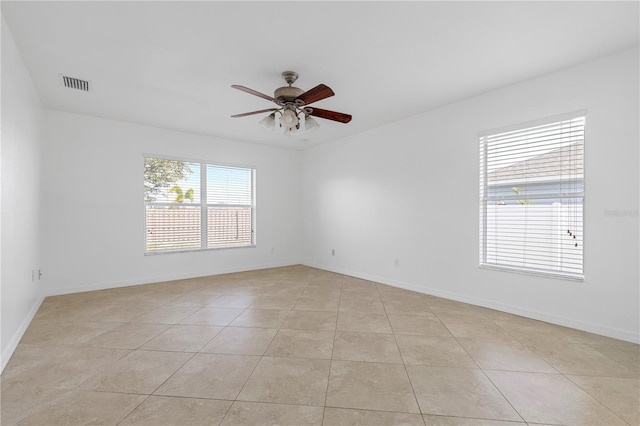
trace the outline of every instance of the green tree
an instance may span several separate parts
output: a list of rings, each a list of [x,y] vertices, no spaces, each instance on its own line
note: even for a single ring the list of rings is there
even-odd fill
[[[531,200],[527,199],[520,199],[522,200],[518,200],[518,204],[523,205],[529,204],[533,204],[535,203]],[[512,187],[512,191],[514,191],[518,196],[523,190],[523,188],[519,187]]]
[[[192,202],[194,201],[194,190],[191,188],[186,191],[183,191],[181,187],[177,185],[171,187],[168,192],[171,193],[175,193],[177,198],[173,201],[176,203],[183,203],[185,199],[186,199]]]
[[[171,160],[156,158],[145,158],[144,181],[144,195],[145,201],[153,201],[155,195],[179,181],[186,178],[192,171],[184,162],[176,160]]]

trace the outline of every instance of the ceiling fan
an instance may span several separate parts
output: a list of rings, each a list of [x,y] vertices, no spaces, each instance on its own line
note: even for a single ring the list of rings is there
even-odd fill
[[[259,122],[263,127],[272,131],[275,127],[276,113],[280,114],[279,121],[280,127],[284,127],[285,135],[296,134],[300,127],[300,120],[304,120],[305,130],[309,131],[319,127],[318,123],[310,116],[318,117],[346,124],[352,120],[352,115],[308,106],[310,104],[334,95],[333,90],[324,84],[320,84],[306,92],[292,84],[298,79],[298,74],[293,71],[286,71],[282,73],[282,77],[288,85],[276,89],[273,97],[240,85],[232,85],[231,87],[273,102],[279,107],[232,115],[235,118],[268,112],[272,113]]]

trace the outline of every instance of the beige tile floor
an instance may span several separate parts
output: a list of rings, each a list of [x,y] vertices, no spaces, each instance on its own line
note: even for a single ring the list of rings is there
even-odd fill
[[[302,266],[272,269],[83,293],[46,298],[1,377],[1,425],[74,425],[97,424],[146,425],[258,425],[262,424],[303,425],[636,425],[640,423],[640,350],[638,345],[486,309]]]

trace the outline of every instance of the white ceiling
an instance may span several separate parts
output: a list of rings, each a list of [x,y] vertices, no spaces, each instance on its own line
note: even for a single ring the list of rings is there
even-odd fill
[[[331,141],[443,105],[639,45],[639,2],[300,2],[2,2],[2,12],[22,54],[43,104],[48,108],[257,143],[299,149],[323,142]],[[240,118],[229,118],[233,114],[273,107],[271,102],[230,88],[235,83],[271,95],[274,89],[284,84],[279,73],[292,69],[301,75],[296,85],[306,90],[322,82],[332,88],[337,96],[317,102],[316,107],[353,114],[353,121],[347,125],[319,119],[321,129],[310,135],[286,137],[280,132],[267,133],[256,124],[266,114]],[[61,87],[59,73],[92,81],[92,90],[87,93]]]

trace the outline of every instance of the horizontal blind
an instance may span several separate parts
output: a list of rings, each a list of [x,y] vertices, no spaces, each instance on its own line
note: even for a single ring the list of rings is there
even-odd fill
[[[207,165],[207,203],[214,205],[251,205],[252,195],[252,169],[236,167],[213,165]]]
[[[158,158],[145,158],[145,252],[196,249],[202,248],[201,229],[201,167],[200,163]]]
[[[208,237],[207,241],[209,247],[249,245],[253,243],[253,169],[247,168],[213,165],[207,165],[207,217]]]
[[[584,190],[584,150],[585,116],[576,116],[568,118],[509,131],[486,134],[480,137],[480,262],[484,265],[509,268],[539,273],[581,278],[583,273],[583,212]]]
[[[197,249],[201,248],[201,211],[200,206],[177,207],[169,206],[160,206],[151,204],[146,206],[146,251],[159,251],[174,250]]]
[[[232,207],[230,208],[209,206],[207,210],[208,230],[208,243],[209,247],[225,246],[238,246],[247,245],[252,243],[252,209],[249,207],[244,208]]]
[[[254,242],[254,168],[224,166],[197,162],[148,157],[145,161],[144,179],[145,221],[145,253],[193,250],[228,247],[251,246]]]

